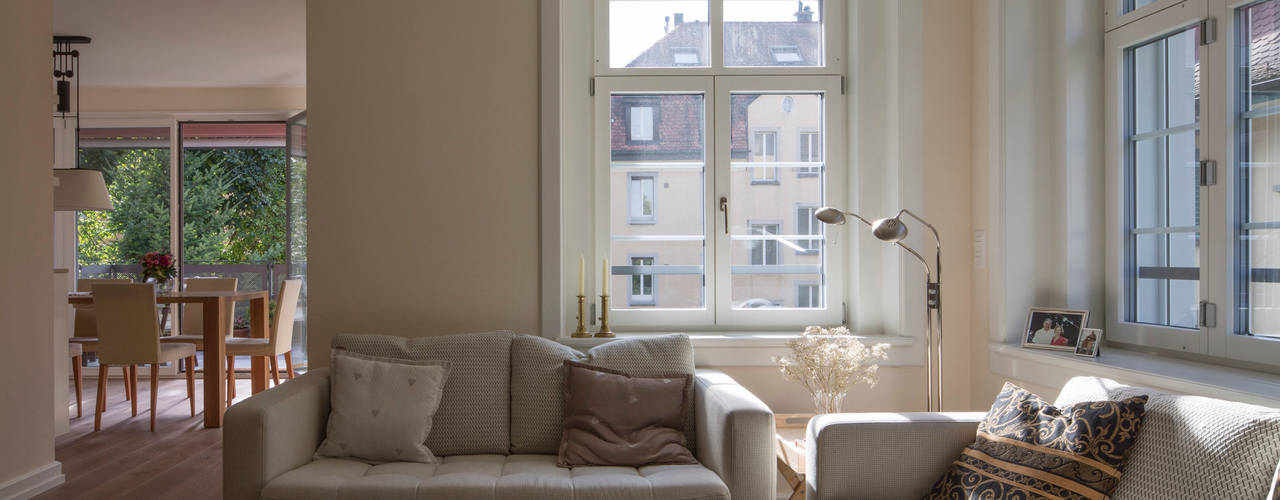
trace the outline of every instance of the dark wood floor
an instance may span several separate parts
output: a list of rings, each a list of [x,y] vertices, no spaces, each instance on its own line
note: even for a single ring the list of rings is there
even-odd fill
[[[191,416],[183,379],[162,379],[159,383],[156,432],[149,432],[149,381],[139,380],[138,416],[132,418],[129,402],[124,399],[124,387],[121,379],[109,379],[107,411],[103,413],[102,431],[93,432],[96,380],[86,377],[84,387],[83,416],[76,419],[73,406],[70,431],[55,440],[55,457],[61,463],[66,480],[64,484],[36,498],[44,499],[101,498],[170,498],[188,500],[221,498],[221,430],[203,428],[202,382],[197,378],[195,389],[197,398],[196,416]],[[237,401],[251,395],[251,383],[246,377],[237,379]]]

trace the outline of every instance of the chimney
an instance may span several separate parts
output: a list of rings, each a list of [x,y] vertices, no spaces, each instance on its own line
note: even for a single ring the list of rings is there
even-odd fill
[[[803,5],[802,1],[798,0],[797,3],[797,11],[794,15],[798,22],[813,22],[813,13],[811,8]]]
[[[675,13],[674,16],[674,26],[678,26],[684,23],[684,18],[683,13]]]
[[[666,33],[670,31],[670,21],[671,17],[669,16],[664,16],[664,33]]]

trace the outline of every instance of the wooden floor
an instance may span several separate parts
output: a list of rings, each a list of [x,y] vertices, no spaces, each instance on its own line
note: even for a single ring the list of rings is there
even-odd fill
[[[122,379],[109,379],[107,394],[107,410],[103,415],[101,432],[93,432],[96,380],[86,377],[84,385],[83,417],[76,418],[73,406],[70,432],[55,439],[55,457],[61,462],[66,483],[35,498],[45,499],[100,498],[170,498],[188,500],[221,498],[221,429],[206,429],[203,425],[202,383],[198,374],[195,388],[197,416],[191,417],[183,379],[160,379],[156,433],[149,432],[150,381],[140,376],[138,391],[138,415],[132,418],[129,400],[124,400],[124,388]],[[237,402],[251,395],[250,380],[237,377]]]

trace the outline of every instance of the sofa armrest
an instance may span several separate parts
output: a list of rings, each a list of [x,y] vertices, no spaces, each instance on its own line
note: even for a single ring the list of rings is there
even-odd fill
[[[986,414],[979,412],[955,413],[854,413],[819,415],[810,420],[806,433],[806,498],[813,500],[849,498],[921,498],[959,455],[963,447],[974,442],[978,424]]]
[[[313,370],[279,386],[255,395],[230,407],[224,416],[223,443],[223,497],[227,499],[257,499],[267,483],[279,475],[310,462],[323,437],[328,419],[330,394],[328,369],[323,368]]]
[[[763,402],[724,373],[712,370],[697,370],[695,388],[697,457],[702,464],[719,475],[729,488],[732,498],[739,500],[772,499],[776,497],[776,442],[773,413]]]

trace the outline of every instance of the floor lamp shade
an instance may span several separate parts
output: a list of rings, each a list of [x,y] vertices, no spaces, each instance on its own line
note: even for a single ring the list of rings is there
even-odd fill
[[[85,169],[54,169],[53,173],[56,180],[54,190],[54,211],[91,210],[112,210],[113,208],[102,173],[98,171]]]

